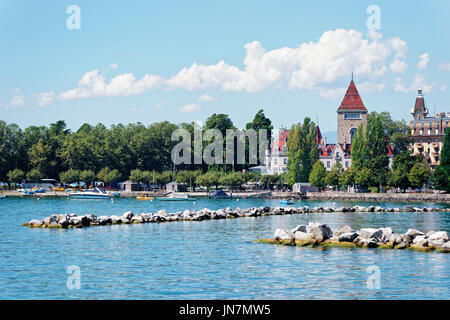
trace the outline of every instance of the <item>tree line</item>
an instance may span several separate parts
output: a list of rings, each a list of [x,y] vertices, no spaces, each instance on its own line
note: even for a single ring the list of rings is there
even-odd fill
[[[167,121],[155,123],[146,126],[142,123],[113,125],[109,128],[100,123],[96,125],[84,124],[76,131],[72,131],[67,128],[65,121],[60,120],[47,126],[30,126],[23,130],[17,125],[0,121],[0,181],[6,181],[18,183],[25,179],[35,182],[43,178],[55,179],[65,183],[80,181],[91,181],[98,180],[109,184],[129,178],[134,170],[145,172],[147,177],[151,176],[151,181],[157,183],[169,179],[168,171],[172,171],[173,163],[171,157],[172,150],[178,142],[170,140],[173,131],[180,128],[188,130],[193,136],[196,123],[190,123],[174,124]],[[177,166],[177,171],[194,171],[199,170],[203,173],[212,170],[227,172],[233,170],[240,171],[249,167],[248,163],[237,165],[208,165],[204,163],[181,165]],[[214,114],[206,120],[202,130],[217,129],[225,136],[227,129],[236,129],[233,123],[227,114]],[[246,129],[266,129],[270,135],[272,128],[271,120],[265,117],[263,110],[259,110],[253,120],[246,125]]]

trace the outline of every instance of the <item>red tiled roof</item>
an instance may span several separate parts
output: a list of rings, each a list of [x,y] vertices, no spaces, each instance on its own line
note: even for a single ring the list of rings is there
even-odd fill
[[[339,111],[347,110],[352,111],[367,111],[360,96],[355,84],[353,80],[352,80],[350,84],[338,110]]]

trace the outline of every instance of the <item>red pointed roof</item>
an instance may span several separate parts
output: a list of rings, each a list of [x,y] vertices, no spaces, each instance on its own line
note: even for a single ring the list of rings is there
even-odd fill
[[[337,111],[346,111],[344,110],[353,111],[367,111],[363,103],[355,84],[353,80],[352,80],[349,86],[340,106]]]

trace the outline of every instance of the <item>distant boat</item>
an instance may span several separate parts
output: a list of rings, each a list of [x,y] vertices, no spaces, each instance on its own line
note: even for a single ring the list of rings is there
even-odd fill
[[[208,198],[217,199],[231,199],[231,195],[222,190],[214,190],[210,195],[209,193]]]
[[[156,197],[155,199],[159,200],[160,201],[194,201],[198,200],[194,198],[189,198],[189,195],[184,193],[170,193],[169,195],[162,197]]]
[[[113,196],[108,194],[104,191],[99,189],[100,188],[95,188],[94,190],[86,191],[79,191],[69,192],[68,195],[70,199],[109,199]]]
[[[0,195],[0,199],[5,199],[6,197],[6,195]]]
[[[289,200],[285,199],[286,200],[281,200],[280,203],[282,205],[287,205],[294,204],[294,201],[293,200]]]
[[[143,193],[136,197],[137,200],[145,201],[152,200],[155,199],[147,193]]]
[[[35,192],[31,190],[23,189],[21,195],[24,196],[32,196],[36,193]]]

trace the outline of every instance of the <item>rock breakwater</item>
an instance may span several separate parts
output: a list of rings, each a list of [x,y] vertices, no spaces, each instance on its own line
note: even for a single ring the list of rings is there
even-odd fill
[[[150,213],[134,214],[130,211],[120,216],[116,215],[106,216],[97,216],[90,214],[80,216],[75,214],[57,214],[51,215],[41,220],[34,219],[22,225],[32,228],[80,228],[94,226],[100,226],[120,224],[147,223],[155,223],[179,221],[194,221],[248,217],[254,217],[272,215],[318,213],[343,212],[373,212],[377,213],[384,212],[450,212],[450,208],[441,208],[404,206],[396,208],[385,208],[378,206],[370,206],[366,207],[362,206],[344,207],[332,208],[334,207],[319,207],[309,208],[308,206],[298,207],[270,207],[264,206],[244,209],[237,208],[235,209],[228,208],[224,209],[212,210],[206,208],[199,210],[185,210],[167,214],[166,210],[160,210],[155,213]]]
[[[412,249],[420,251],[429,251],[450,252],[450,244],[449,237],[446,231],[430,231],[425,233],[415,229],[408,229],[404,234],[395,233],[391,227],[375,228],[363,228],[359,230],[353,230],[348,224],[337,230],[333,230],[326,224],[310,223],[307,225],[299,225],[292,229],[276,229],[274,237],[270,239],[261,239],[256,241],[261,243],[278,244],[296,246],[328,246],[352,248],[372,248],[395,249]]]

